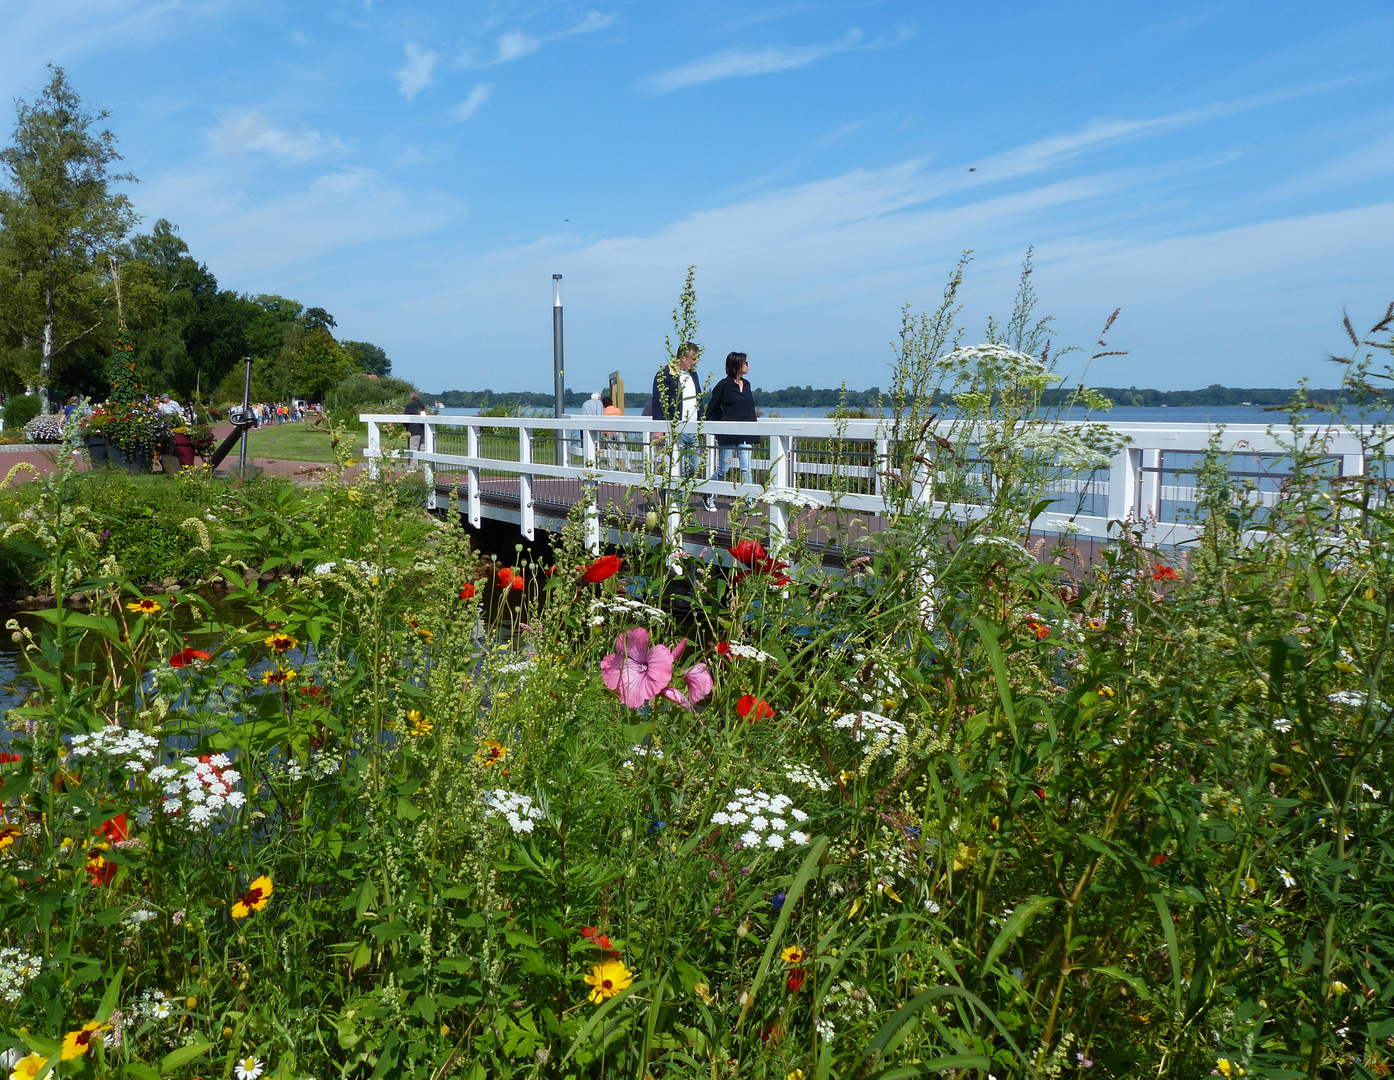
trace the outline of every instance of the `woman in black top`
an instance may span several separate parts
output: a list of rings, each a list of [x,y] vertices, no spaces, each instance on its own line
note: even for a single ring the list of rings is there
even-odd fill
[[[720,381],[712,390],[706,415],[707,421],[752,422],[756,421],[756,409],[749,381],[745,377],[750,367],[745,353],[731,351],[726,358],[727,377]],[[751,451],[754,438],[750,435],[716,435],[721,461],[721,475],[738,463],[742,483],[752,484]]]

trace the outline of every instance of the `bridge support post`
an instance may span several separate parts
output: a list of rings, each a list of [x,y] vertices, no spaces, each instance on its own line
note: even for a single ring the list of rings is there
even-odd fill
[[[681,520],[683,507],[679,506],[678,499],[682,496],[681,487],[683,453],[678,444],[678,433],[670,431],[668,437],[663,440],[663,449],[666,453],[665,467],[668,480],[666,491],[667,511],[665,530],[665,540],[676,548],[681,546]]]
[[[1141,450],[1141,475],[1139,481],[1139,519],[1152,524],[1160,519],[1161,466],[1162,450],[1154,448]]]
[[[586,501],[585,512],[585,537],[588,550],[594,555],[599,555],[601,542],[600,527],[600,518],[598,502],[599,486],[596,480],[584,480],[582,484],[583,497]],[[583,467],[587,469],[598,469],[597,433],[588,427],[581,430]]]
[[[370,478],[375,480],[380,477],[381,441],[380,426],[377,421],[369,420],[368,425],[368,440],[366,454],[369,474]]]
[[[470,465],[467,469],[467,516],[472,527],[477,528],[481,526],[482,511],[480,495],[480,467]],[[472,424],[466,427],[467,457],[477,459],[480,455],[480,427]]]
[[[771,435],[769,439],[770,449],[770,486],[779,489],[787,489],[793,486],[792,453],[793,439],[789,436]],[[769,529],[772,549],[776,552],[784,545],[788,534],[788,512],[785,503],[771,502],[768,509]]]
[[[434,510],[437,506],[435,479],[433,466],[430,461],[423,461],[423,477],[428,488],[427,499],[427,508]],[[436,429],[433,424],[425,423],[423,429],[422,452],[429,455],[434,455],[436,451]]]
[[[1142,462],[1142,451],[1125,447],[1113,456],[1110,477],[1108,516],[1110,520],[1126,521],[1136,519],[1139,489],[1139,478]]]
[[[523,536],[530,541],[535,539],[535,517],[533,491],[533,475],[528,472],[519,472],[519,494],[520,530]],[[525,427],[519,427],[519,462],[524,465],[533,464],[532,443],[532,429]]]

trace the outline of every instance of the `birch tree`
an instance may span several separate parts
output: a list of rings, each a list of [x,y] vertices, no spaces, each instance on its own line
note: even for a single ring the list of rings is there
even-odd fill
[[[112,298],[108,258],[137,219],[128,197],[112,190],[114,184],[135,178],[110,173],[110,166],[120,159],[114,134],[103,126],[108,114],[87,109],[60,68],[50,66],[51,80],[33,103],[17,101],[17,121],[11,145],[0,151],[0,318],[12,352],[18,356],[29,391],[39,393],[45,413],[50,411],[50,382],[55,358],[101,328]]]

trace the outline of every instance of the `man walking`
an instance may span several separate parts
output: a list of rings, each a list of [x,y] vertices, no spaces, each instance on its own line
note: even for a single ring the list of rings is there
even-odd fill
[[[673,360],[659,369],[655,375],[651,398],[652,414],[654,419],[685,426],[698,418],[701,393],[700,379],[694,370],[700,357],[701,346],[692,342],[682,342]],[[682,475],[687,478],[696,477],[699,467],[699,452],[696,446],[696,432],[685,430],[678,433],[676,451],[682,455]],[[709,511],[716,510],[714,497],[709,494],[704,497],[704,507]],[[653,435],[654,444],[661,445],[666,436],[661,433]]]
[[[405,424],[408,440],[408,451],[419,451],[423,448],[425,428],[425,424]],[[403,412],[409,415],[421,415],[427,412],[418,391],[412,391]],[[416,470],[416,462],[412,461],[412,471]]]

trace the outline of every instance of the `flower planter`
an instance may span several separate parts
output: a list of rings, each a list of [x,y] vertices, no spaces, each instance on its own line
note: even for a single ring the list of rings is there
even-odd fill
[[[124,468],[127,472],[138,475],[147,474],[151,471],[150,458],[140,454],[133,455],[113,443],[107,443],[107,449],[108,457],[112,465],[119,468]]]
[[[108,463],[108,443],[103,435],[86,435],[83,440],[88,451],[90,460],[93,466]]]
[[[174,451],[182,468],[189,468],[193,466],[196,452],[192,441],[188,435],[176,432],[173,436],[174,444]]]

